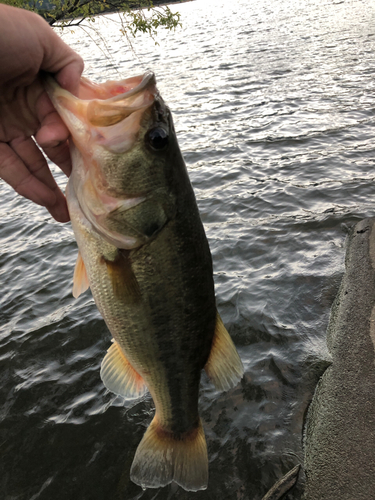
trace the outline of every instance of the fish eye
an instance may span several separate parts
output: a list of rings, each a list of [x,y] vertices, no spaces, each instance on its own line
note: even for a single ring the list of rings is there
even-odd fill
[[[167,132],[164,128],[160,127],[156,127],[149,130],[146,135],[147,140],[150,145],[152,149],[159,151],[165,149],[168,144],[169,140],[169,136]]]

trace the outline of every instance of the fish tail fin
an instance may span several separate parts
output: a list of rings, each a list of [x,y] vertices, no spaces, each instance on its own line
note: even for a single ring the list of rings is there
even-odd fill
[[[206,442],[203,427],[200,419],[197,427],[181,436],[177,437],[165,431],[159,426],[155,416],[137,449],[131,469],[130,476],[133,482],[145,488],[155,488],[164,486],[174,481],[187,491],[196,491],[206,489],[208,480],[208,459]]]

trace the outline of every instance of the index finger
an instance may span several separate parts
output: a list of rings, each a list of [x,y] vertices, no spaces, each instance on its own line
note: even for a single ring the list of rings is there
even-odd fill
[[[70,154],[67,140],[70,134],[67,128],[55,109],[47,94],[44,92],[37,102],[36,108],[40,124],[40,128],[35,136],[36,141],[50,159],[69,177],[72,168]]]

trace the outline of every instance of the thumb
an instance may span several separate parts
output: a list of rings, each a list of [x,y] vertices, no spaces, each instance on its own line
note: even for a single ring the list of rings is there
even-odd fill
[[[80,78],[84,68],[84,63],[82,58],[56,34],[46,21],[44,21],[46,29],[40,31],[40,41],[44,50],[44,57],[40,69],[55,74],[56,79],[61,86],[75,95],[78,91]]]

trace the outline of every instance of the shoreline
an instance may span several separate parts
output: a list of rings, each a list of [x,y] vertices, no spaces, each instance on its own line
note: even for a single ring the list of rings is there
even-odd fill
[[[169,1],[161,0],[160,3],[156,1],[153,1],[154,7],[157,6],[173,5],[174,4],[185,3],[194,1],[196,0],[171,0]]]
[[[153,7],[160,7],[179,4],[195,1],[196,0],[153,0]],[[96,13],[92,13],[85,16],[85,18],[90,17],[112,13],[121,12],[112,7]],[[44,9],[39,9],[38,14],[42,17],[49,23],[49,19],[48,15],[52,10]],[[56,23],[64,21],[70,21],[75,19],[79,19],[83,16],[76,16],[76,17],[56,19]],[[147,9],[152,6],[135,6],[129,8],[132,10],[140,10]],[[53,27],[54,27],[54,24],[49,24]],[[121,6],[119,2],[119,7]]]
[[[332,306],[327,333],[327,346],[332,358],[332,362],[320,379],[307,414],[304,453],[304,467],[307,478],[303,500],[366,500],[374,497],[375,484],[373,451],[375,444],[375,400],[373,396],[375,381],[374,360],[375,336],[375,218],[368,218],[359,222],[351,229],[346,250],[345,265],[346,269],[338,293]]]

